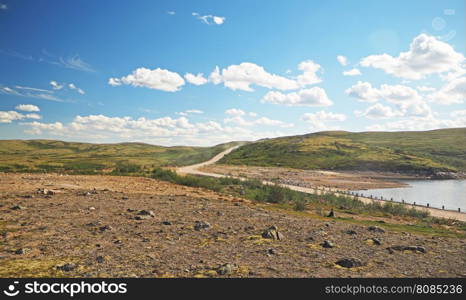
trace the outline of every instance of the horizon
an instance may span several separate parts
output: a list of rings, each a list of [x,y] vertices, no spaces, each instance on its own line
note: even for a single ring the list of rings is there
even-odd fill
[[[196,146],[185,144],[180,144],[168,146],[143,142],[131,141],[102,143],[94,142],[84,142],[72,140],[46,139],[41,138],[33,139],[0,139],[0,141],[44,141],[56,142],[75,143],[87,144],[100,145],[107,145],[130,144],[143,144],[151,146],[171,148],[169,147],[204,147],[206,148],[218,146],[223,144],[236,143],[252,143],[259,142],[263,140],[284,138],[288,138],[298,136],[310,135],[324,133],[341,132],[358,134],[365,133],[404,133],[440,131],[443,130],[466,129],[466,127],[454,127],[452,128],[440,128],[427,130],[397,131],[357,131],[335,130],[328,130],[306,133],[298,135],[288,135],[269,138],[263,138],[256,140],[249,141],[243,140],[233,140],[216,144],[204,146]]]
[[[161,146],[209,146],[236,141],[251,141],[329,131],[369,132],[419,131],[466,127],[466,21],[464,0],[383,2],[342,0],[335,3],[318,3],[307,1],[280,3],[238,1],[234,3],[169,1],[163,2],[142,1],[135,3],[117,2],[112,6],[92,1],[73,3],[0,0],[0,30],[5,40],[0,49],[0,140],[55,140],[102,144],[139,143]]]

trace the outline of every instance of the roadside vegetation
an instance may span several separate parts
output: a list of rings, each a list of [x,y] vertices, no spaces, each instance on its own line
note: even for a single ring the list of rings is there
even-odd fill
[[[273,208],[307,214],[307,211],[312,211],[321,217],[327,217],[329,211],[333,209],[337,215],[341,213],[348,215],[359,215],[379,217],[403,217],[415,219],[414,224],[408,225],[386,223],[382,225],[400,231],[414,232],[446,236],[450,235],[459,236],[466,236],[466,223],[455,220],[432,217],[428,212],[415,209],[402,204],[387,202],[382,204],[378,202],[367,204],[357,199],[357,197],[328,193],[321,195],[303,193],[276,185],[266,185],[257,180],[250,179],[244,180],[229,177],[217,178],[189,175],[182,176],[171,170],[156,168],[152,174],[152,178],[186,186],[202,188],[255,201],[259,203],[267,203],[274,204]],[[356,223],[381,224],[376,221],[369,221],[359,220],[349,217],[337,217],[338,220]],[[438,225],[455,228],[454,233],[450,230]]]
[[[383,171],[429,175],[438,172],[466,172],[466,128],[456,128],[417,132],[370,132],[354,133],[342,131],[329,131],[297,136],[283,137],[263,140],[245,145],[225,156],[219,163],[224,164],[262,166],[278,166],[305,169],[346,170],[361,171]]]
[[[223,144],[212,147],[163,147],[140,143],[98,144],[67,142],[48,140],[1,140],[0,145],[0,172],[28,172],[80,174],[88,175],[99,174],[124,175],[149,175],[154,168],[164,166],[180,166],[193,164],[205,161],[224,150],[236,145],[236,143]]]

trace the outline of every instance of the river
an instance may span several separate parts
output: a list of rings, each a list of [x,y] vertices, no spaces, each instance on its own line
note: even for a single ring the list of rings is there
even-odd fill
[[[356,190],[353,192],[367,196],[372,196],[389,200],[393,197],[393,201],[411,203],[416,202],[416,204],[425,205],[429,204],[431,207],[442,208],[442,206],[449,210],[456,210],[460,208],[462,212],[466,212],[466,180],[400,180],[400,181],[409,185],[409,186],[397,188],[374,189],[366,190]]]

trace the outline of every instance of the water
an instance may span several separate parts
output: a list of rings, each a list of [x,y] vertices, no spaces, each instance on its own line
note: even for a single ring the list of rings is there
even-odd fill
[[[460,207],[462,212],[466,212],[466,180],[399,180],[410,185],[406,187],[379,189],[361,190],[353,191],[368,197],[372,195],[379,198],[382,196],[384,200],[387,199],[393,198],[393,201],[401,202],[403,198],[405,202],[410,203],[417,202],[415,203],[426,206],[428,202],[431,207],[442,208],[443,204],[447,210],[456,210]]]

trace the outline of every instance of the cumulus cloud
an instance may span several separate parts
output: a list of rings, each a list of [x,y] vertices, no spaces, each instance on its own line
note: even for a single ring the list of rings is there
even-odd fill
[[[207,80],[202,73],[199,73],[196,75],[190,73],[186,73],[184,76],[185,79],[190,83],[198,86],[201,85],[205,84],[208,82],[208,78]]]
[[[419,91],[424,92],[432,92],[436,90],[435,88],[426,86],[418,86],[416,87]]]
[[[375,102],[379,99],[382,99],[397,106],[399,112],[393,113],[392,116],[428,116],[432,114],[432,111],[430,107],[422,98],[416,90],[410,87],[402,85],[390,85],[384,84],[377,88],[373,87],[369,82],[360,82],[345,91],[347,95],[354,97],[363,102]],[[374,113],[381,110],[382,106],[375,106],[375,110]]]
[[[342,122],[346,120],[346,115],[342,114],[323,111],[312,113],[305,113],[301,119],[311,125],[314,130],[330,130],[337,129],[340,127],[333,125],[329,125],[328,122]]]
[[[393,110],[391,107],[382,105],[383,104],[377,103],[376,104],[371,106],[364,111],[362,112],[357,111],[354,113],[358,116],[363,116],[369,119],[384,119],[391,118],[399,116],[401,116],[401,112]]]
[[[90,115],[86,116],[77,116],[70,122],[65,124],[61,122],[49,123],[45,123],[36,121],[30,122],[24,122],[19,124],[26,127],[25,133],[46,137],[59,137],[68,139],[101,142],[135,141],[169,146],[178,145],[193,145],[204,146],[217,144],[234,140],[255,140],[260,138],[281,136],[285,134],[279,130],[271,131],[259,131],[255,128],[222,125],[214,121],[210,121],[193,123],[185,117],[174,118],[168,117],[164,117],[155,119],[124,117],[113,117],[102,115]],[[264,120],[260,122],[268,122]]]
[[[448,72],[459,75],[464,74],[464,68],[465,58],[462,53],[455,51],[453,47],[446,43],[426,34],[421,34],[414,38],[410,45],[409,50],[405,52],[401,52],[398,56],[394,57],[388,54],[372,55],[366,57],[361,60],[360,64],[365,67],[371,67],[380,69],[391,75],[401,78],[413,80],[417,80],[422,79],[431,74],[439,74]]]
[[[152,70],[142,67],[133,71],[132,74],[119,78],[110,78],[108,83],[113,86],[118,86],[122,84],[135,86],[136,87],[143,87],[170,92],[174,92],[179,90],[185,83],[184,79],[176,72],[172,72],[168,70],[159,68]]]
[[[261,100],[262,103],[267,103],[280,104],[290,106],[329,106],[333,104],[333,103],[328,97],[324,89],[319,87],[312,87],[314,88],[298,90],[299,91],[286,94],[276,91],[271,91],[266,94]]]
[[[20,104],[16,106],[15,109],[28,112],[39,112],[40,110],[38,106],[30,104]]]
[[[466,127],[466,116],[461,115],[457,117],[452,119],[438,119],[432,116],[424,117],[415,117],[407,119],[392,122],[388,122],[383,124],[376,124],[366,127],[366,129],[374,131],[402,131],[425,130],[429,130],[441,128],[449,128]]]
[[[298,65],[298,69],[304,73],[302,74],[297,76],[297,81],[299,85],[299,86],[303,87],[309,85],[316,84],[322,82],[322,79],[318,77],[317,72],[320,70],[321,66],[311,60],[307,60],[302,62]]]
[[[359,69],[355,68],[352,69],[347,71],[343,71],[343,73],[341,73],[345,76],[357,76],[362,75]]]
[[[226,124],[230,123],[242,126],[254,126],[258,125],[269,126],[278,126],[284,128],[294,127],[294,124],[288,123],[278,120],[276,120],[265,117],[256,118],[257,114],[253,112],[246,112],[240,109],[233,108],[225,111],[225,114],[229,116],[223,120]]]
[[[379,93],[377,89],[372,87],[372,86],[369,82],[365,82],[359,81],[356,84],[349,88],[345,90],[345,93],[350,96],[356,98],[360,101],[365,102],[376,102],[379,98],[380,97]]]
[[[200,20],[204,23],[209,25],[213,24],[220,25],[224,23],[226,19],[227,18],[219,16],[211,15],[200,15],[199,13],[193,12],[192,15],[196,17],[196,18]]]
[[[444,105],[465,103],[464,102],[466,99],[466,77],[460,77],[462,78],[457,78],[447,83],[436,92],[428,96],[429,101]]]
[[[0,111],[0,123],[11,123],[16,120],[29,119],[41,119],[41,116],[35,113],[30,113],[25,115],[15,111]]]
[[[212,83],[218,84],[223,82],[224,86],[233,90],[254,91],[250,86],[251,84],[271,89],[273,88],[283,90],[295,89],[299,87],[298,83],[296,81],[277,75],[269,73],[261,66],[248,62],[244,62],[238,65],[231,65],[221,70],[217,66],[209,77]]]
[[[191,114],[203,114],[204,112],[200,110],[194,109],[190,109],[182,112],[176,112],[175,114],[183,116],[187,116]]]
[[[348,64],[347,59],[345,56],[339,55],[337,56],[337,60],[342,66],[346,66]]]

